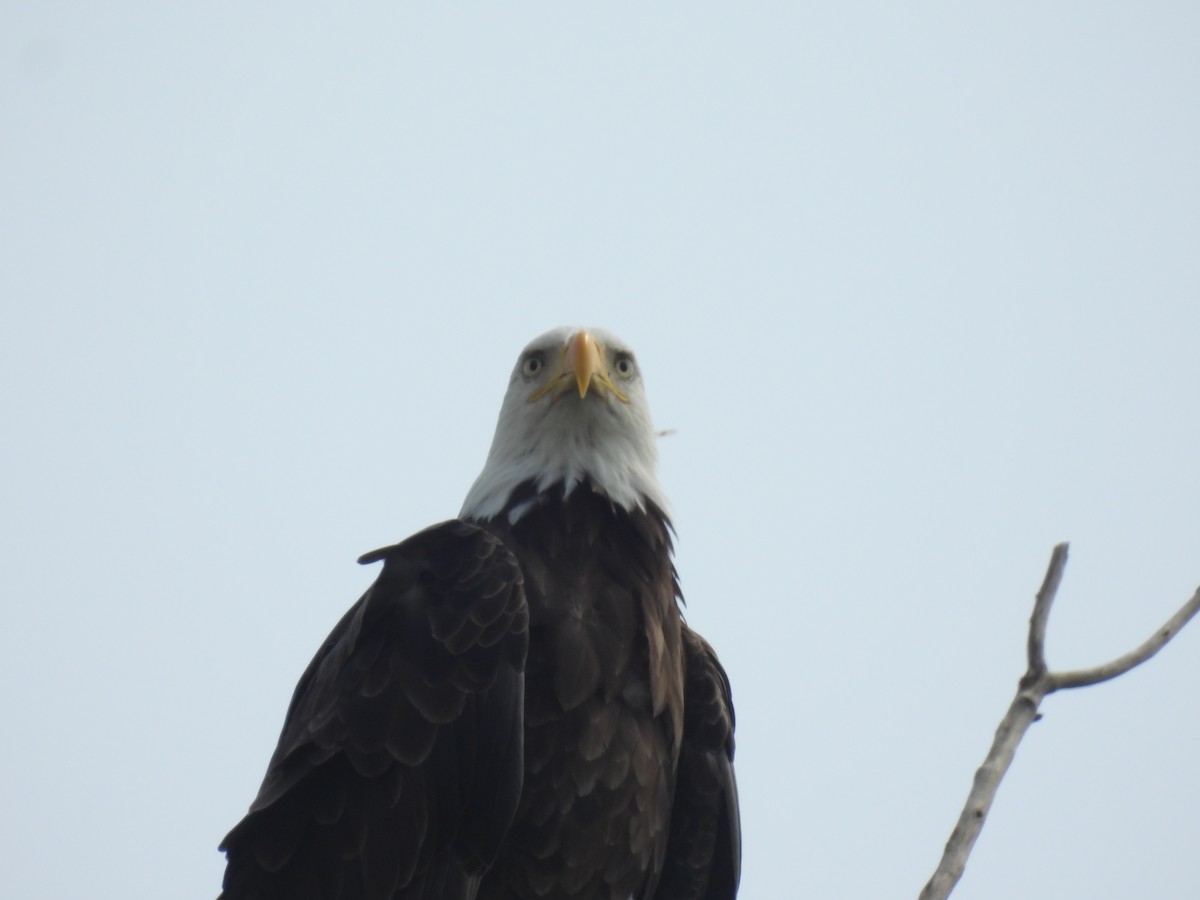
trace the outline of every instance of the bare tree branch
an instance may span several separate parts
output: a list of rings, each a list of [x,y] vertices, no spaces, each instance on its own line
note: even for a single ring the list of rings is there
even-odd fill
[[[1089,669],[1050,674],[1048,693],[1058,690],[1094,685],[1117,677],[1148,660],[1166,645],[1200,610],[1200,587],[1192,598],[1138,648],[1106,664]]]
[[[1000,783],[1011,763],[1020,742],[1031,724],[1040,717],[1040,704],[1048,694],[1058,690],[1091,685],[1113,679],[1146,661],[1160,650],[1200,611],[1200,589],[1160,628],[1138,648],[1106,664],[1089,669],[1058,673],[1048,671],[1045,656],[1045,641],[1048,618],[1067,562],[1068,544],[1062,543],[1055,547],[1031,617],[1028,641],[1028,670],[1020,680],[1017,693],[999,726],[986,759],[977,771],[966,804],[948,841],[937,869],[920,894],[920,900],[946,900],[962,876],[967,859],[979,835]]]
[[[1063,542],[1054,547],[1049,565],[1041,588],[1038,592],[1030,623],[1028,642],[1028,668],[1026,678],[1031,673],[1041,674],[1047,670],[1044,647],[1049,614],[1064,572],[1069,552],[1069,543]]]

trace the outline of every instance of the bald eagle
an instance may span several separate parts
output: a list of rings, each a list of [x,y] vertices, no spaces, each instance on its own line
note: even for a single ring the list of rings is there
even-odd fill
[[[298,683],[263,784],[249,811],[220,844],[227,857],[224,900],[301,900],[307,898],[394,900],[733,900],[740,877],[740,824],[734,772],[734,716],[728,680],[711,647],[683,622],[665,499],[658,483],[656,442],[637,361],[621,340],[603,330],[563,328],[539,336],[521,352],[511,376],[486,464],[468,493],[459,517],[359,559],[384,564],[377,580],[335,626]]]

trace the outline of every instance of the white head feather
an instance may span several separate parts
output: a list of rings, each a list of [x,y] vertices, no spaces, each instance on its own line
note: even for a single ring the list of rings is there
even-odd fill
[[[558,488],[566,495],[585,480],[624,510],[644,509],[649,502],[666,512],[667,504],[657,480],[656,432],[653,427],[638,366],[627,346],[616,336],[604,330],[563,327],[548,332],[533,340],[518,357],[501,408],[493,442],[483,469],[467,495],[460,516],[478,519],[491,519],[503,511],[515,487],[532,481],[539,494]],[[595,372],[577,376],[576,360],[586,345],[595,362]],[[529,506],[521,505],[508,513],[514,523]]]

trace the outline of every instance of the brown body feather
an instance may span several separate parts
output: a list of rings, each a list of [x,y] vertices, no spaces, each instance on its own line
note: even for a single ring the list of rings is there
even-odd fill
[[[684,713],[681,627],[668,524],[660,511],[626,513],[583,484],[566,499],[543,494],[512,527],[503,515],[485,525],[505,542],[521,564],[530,614],[530,649],[527,663],[524,784],[520,806],[494,877],[485,878],[480,899],[566,897],[618,900],[651,895],[665,856]]]
[[[305,897],[352,900],[729,900],[736,896],[740,852],[728,683],[710,648],[681,621],[668,520],[657,508],[627,513],[584,483],[568,495],[517,490],[508,504],[524,509],[515,525],[503,514],[485,522],[448,522],[365,558],[386,563],[380,578],[338,625],[300,681],[262,789],[246,817],[226,838],[225,900],[268,900]]]

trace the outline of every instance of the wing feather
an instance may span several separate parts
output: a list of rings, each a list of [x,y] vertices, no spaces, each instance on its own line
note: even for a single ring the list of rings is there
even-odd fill
[[[523,674],[528,642],[528,615],[520,570],[514,557],[497,538],[476,526],[455,520],[426,530],[400,544],[365,555],[361,562],[385,562],[379,578],[333,630],[300,680],[260,792],[247,815],[221,843],[228,858],[223,900],[317,897],[328,899],[420,898],[428,888],[447,900],[473,898],[480,876],[492,862],[516,810],[522,780]]]
[[[734,714],[728,678],[710,645],[684,625],[683,634],[686,665],[684,732],[677,772],[670,833],[663,873],[654,900],[735,900],[740,876],[740,826],[736,782],[733,769],[734,745]]]

